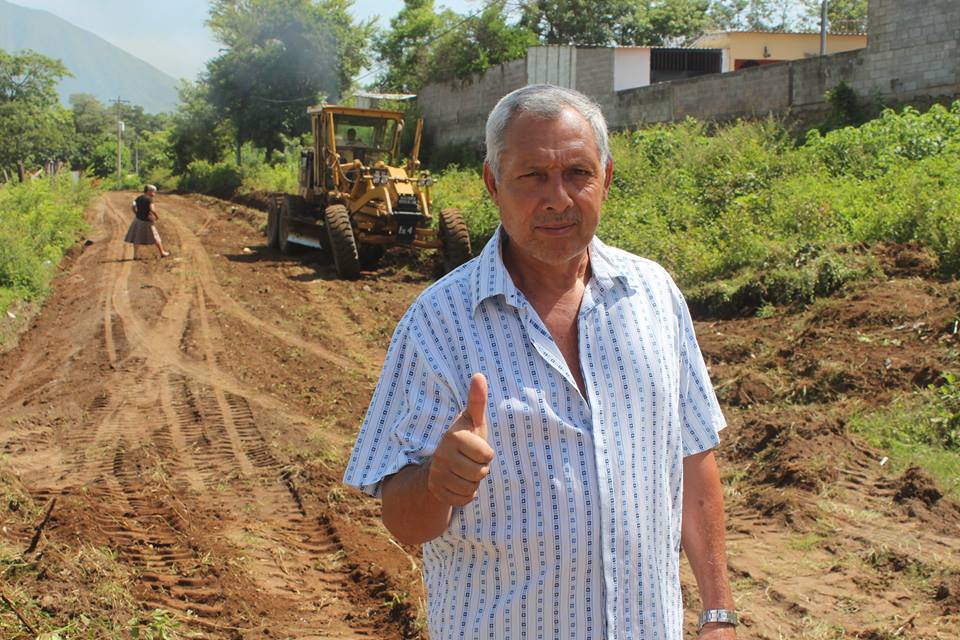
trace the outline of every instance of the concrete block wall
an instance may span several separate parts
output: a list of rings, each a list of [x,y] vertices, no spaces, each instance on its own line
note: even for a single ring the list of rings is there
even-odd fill
[[[856,50],[827,56],[789,62],[789,66],[792,76],[791,80],[790,107],[794,110],[823,105],[825,93],[835,88],[842,80],[859,91],[858,83],[863,76],[863,67],[866,57],[866,50]]]
[[[674,83],[659,83],[648,86],[621,91],[615,94],[615,102],[611,109],[603,108],[610,127],[617,129],[636,127],[645,123],[665,122],[674,120],[673,100],[674,96]]]
[[[469,80],[425,85],[419,94],[417,100],[425,121],[425,125],[435,146],[465,142],[482,143],[487,115],[502,96],[527,84],[526,60],[515,60],[487,69],[483,74],[476,74]]]
[[[860,88],[867,92],[883,95],[912,94],[923,92],[934,94],[951,93],[960,81],[960,0],[870,0],[868,19],[868,58]]]
[[[723,120],[740,116],[762,116],[769,112],[786,110],[790,104],[790,64],[779,64],[749,68],[740,73],[707,75],[698,78],[674,82],[674,119],[682,119],[688,117]]]
[[[596,48],[579,48],[577,54],[577,62],[576,89],[581,92],[595,99],[601,106],[605,115],[609,114],[615,100],[615,95],[613,91],[614,81],[614,49],[607,47],[600,47]]]
[[[862,95],[905,101],[926,97],[960,96],[960,0],[869,0],[868,47],[864,49],[648,86],[614,92],[614,50],[610,48],[579,48],[576,52],[576,88],[599,102],[612,128],[636,127],[641,124],[677,120],[688,116],[718,120],[786,113],[810,116],[828,109],[823,95],[844,80]],[[476,76],[475,82],[425,86],[418,99],[435,142],[482,142],[485,118],[500,97],[527,83],[525,61],[515,61]]]

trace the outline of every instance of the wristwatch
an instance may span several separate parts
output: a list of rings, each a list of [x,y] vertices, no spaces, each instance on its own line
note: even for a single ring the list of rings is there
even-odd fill
[[[702,612],[699,617],[697,629],[698,634],[707,623],[727,623],[736,626],[738,622],[737,615],[735,611],[727,609],[710,609]]]

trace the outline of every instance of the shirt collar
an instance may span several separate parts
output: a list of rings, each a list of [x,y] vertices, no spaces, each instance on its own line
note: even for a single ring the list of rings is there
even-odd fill
[[[515,285],[504,264],[502,254],[502,225],[498,226],[480,254],[474,274],[473,290],[474,298],[472,307],[474,311],[481,302],[488,298],[502,295],[508,305],[519,308],[521,303],[521,294]],[[594,236],[589,247],[592,276],[603,292],[612,289],[618,281],[629,288],[630,284],[627,274],[623,272],[612,256],[610,248]]]

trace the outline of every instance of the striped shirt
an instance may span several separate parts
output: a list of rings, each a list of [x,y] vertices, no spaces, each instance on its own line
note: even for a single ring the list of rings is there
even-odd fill
[[[346,470],[345,482],[377,496],[383,478],[410,464],[422,464],[435,449],[447,427],[465,406],[471,375],[479,371],[488,377],[488,440],[496,455],[474,501],[454,510],[448,530],[422,547],[431,639],[681,639],[682,627],[679,559],[683,457],[715,447],[725,424],[698,346],[686,304],[669,275],[657,264],[605,245],[594,237],[590,246],[591,273],[578,314],[579,356],[587,397],[583,397],[559,349],[533,307],[513,283],[503,263],[499,228],[481,254],[425,290],[404,315],[393,336],[378,384]]]

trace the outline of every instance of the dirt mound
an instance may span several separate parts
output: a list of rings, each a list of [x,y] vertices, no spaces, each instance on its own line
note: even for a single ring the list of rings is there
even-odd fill
[[[254,191],[252,192],[235,194],[231,199],[231,201],[242,205],[251,209],[255,209],[264,212],[268,212],[272,202],[273,194],[265,191]]]
[[[895,482],[893,500],[900,505],[909,517],[915,518],[944,533],[952,533],[960,530],[960,504],[953,500],[946,498],[931,476],[918,467],[909,467]]]
[[[897,488],[893,498],[897,502],[902,504],[909,502],[918,501],[928,508],[937,504],[943,496],[942,492],[938,489],[933,479],[918,467],[911,467],[896,481]]]
[[[953,575],[940,582],[935,588],[934,598],[941,606],[942,615],[947,616],[955,616],[960,615],[960,575]]]
[[[940,268],[940,260],[932,251],[916,242],[898,243],[884,243],[877,243],[873,248],[873,253],[884,273],[891,277],[910,277],[933,278],[937,276]]]

